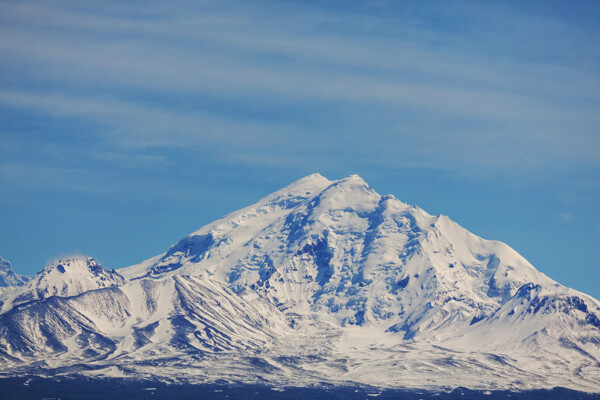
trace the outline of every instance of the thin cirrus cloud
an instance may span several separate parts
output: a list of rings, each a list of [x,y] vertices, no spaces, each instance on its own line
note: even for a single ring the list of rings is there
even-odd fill
[[[470,29],[441,28],[405,14],[395,19],[383,12],[363,15],[356,11],[322,10],[311,4],[268,5],[271,12],[258,12],[259,8],[238,3],[228,11],[215,2],[194,8],[162,8],[154,2],[137,14],[130,7],[111,3],[108,8],[44,2],[28,4],[4,3],[0,41],[6,75],[0,95],[2,106],[62,117],[79,117],[104,126],[97,140],[118,155],[128,148],[174,146],[204,146],[221,155],[229,152],[232,160],[267,161],[270,166],[279,159],[299,159],[317,137],[327,146],[346,137],[348,152],[360,156],[361,148],[371,151],[373,144],[365,143],[358,128],[368,128],[373,141],[411,149],[411,156],[399,159],[383,148],[381,162],[436,166],[442,168],[469,168],[477,166],[523,173],[522,166],[541,167],[550,165],[599,167],[598,114],[600,81],[588,58],[579,66],[570,57],[569,41],[587,36],[568,29],[563,22],[514,14],[504,8],[488,12],[458,5],[448,11],[451,17],[467,23]],[[334,117],[309,115],[315,106],[330,111],[330,115],[345,117],[336,122]],[[543,35],[551,35],[559,49],[543,44]],[[546,59],[564,48],[566,57]],[[521,44],[518,36],[527,32],[531,35]],[[370,121],[360,120],[361,113],[372,116]],[[548,48],[546,53],[526,46]],[[299,151],[290,150],[289,142],[295,144]],[[488,52],[480,50],[487,45],[494,45]],[[253,154],[241,154],[248,148]]]
[[[104,131],[103,135],[122,146],[129,147],[207,145],[212,141],[227,142],[244,140],[237,133],[242,130],[242,125],[213,116],[200,113],[189,113],[176,110],[170,110],[114,99],[94,97],[83,97],[61,93],[4,91],[0,90],[0,103],[9,106],[34,109],[60,117],[81,116],[106,122],[111,128]],[[250,124],[244,124],[243,129],[259,138],[260,130]],[[262,124],[259,129],[264,130]]]

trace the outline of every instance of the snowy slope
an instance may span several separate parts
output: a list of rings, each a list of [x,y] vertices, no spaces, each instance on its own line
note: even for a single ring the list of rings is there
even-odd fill
[[[0,294],[4,292],[20,286],[24,284],[29,280],[29,276],[18,275],[14,272],[9,262],[1,257],[0,258]]]

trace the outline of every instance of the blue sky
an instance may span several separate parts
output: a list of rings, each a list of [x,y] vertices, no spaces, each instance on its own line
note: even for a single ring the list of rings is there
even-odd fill
[[[356,172],[381,194],[390,193],[433,214],[444,213],[476,234],[508,243],[553,279],[600,298],[600,50],[600,7],[596,1],[483,2],[303,1],[259,2],[141,2],[8,1],[0,3],[0,256],[9,259],[18,273],[34,274],[55,256],[76,253],[92,255],[109,268],[125,267],[159,253],[186,234],[301,177],[317,171],[334,180]]]

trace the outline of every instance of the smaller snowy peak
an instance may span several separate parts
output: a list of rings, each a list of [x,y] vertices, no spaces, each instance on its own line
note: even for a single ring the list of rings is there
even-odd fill
[[[29,279],[29,277],[16,274],[13,270],[9,261],[4,259],[0,256],[0,293],[4,292],[11,289],[21,286],[26,283]]]
[[[473,319],[469,328],[461,332],[449,329],[441,335],[448,334],[456,346],[471,350],[482,349],[489,351],[498,351],[529,352],[534,351],[539,355],[546,352],[560,352],[566,349],[575,350],[570,357],[583,355],[593,365],[598,366],[598,339],[600,331],[600,303],[589,296],[559,285],[554,288],[544,287],[540,284],[528,283],[521,286],[512,298],[495,311],[492,315]]]
[[[113,270],[106,270],[91,257],[79,256],[70,257],[56,260],[46,266],[43,270],[32,279],[32,284],[36,284],[38,291],[43,287],[50,296],[55,295],[63,297],[75,295],[85,291],[114,286],[119,286],[125,282],[123,277]]]
[[[67,258],[57,259],[49,264],[26,284],[12,291],[3,294],[0,298],[0,312],[3,313],[16,305],[53,296],[66,297],[78,295],[87,291],[110,287],[119,286],[125,283],[125,279],[114,270],[106,270],[91,257],[79,256],[72,256]]]

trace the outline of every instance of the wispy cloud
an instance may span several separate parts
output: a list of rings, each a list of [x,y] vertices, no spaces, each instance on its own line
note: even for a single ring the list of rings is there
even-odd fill
[[[515,119],[547,118],[551,120],[568,117],[579,119],[592,117],[580,108],[565,110],[564,105],[542,95],[591,96],[598,100],[598,78],[567,67],[543,63],[520,63],[516,60],[481,60],[452,44],[436,48],[427,43],[412,43],[403,38],[349,38],[345,35],[311,31],[305,28],[299,32],[254,21],[241,22],[234,18],[201,15],[173,20],[132,21],[95,15],[44,9],[35,13],[23,13],[22,18],[30,17],[47,29],[36,28],[15,34],[14,29],[5,28],[5,40],[0,43],[5,51],[45,66],[39,73],[57,79],[78,80],[93,87],[95,79],[104,84],[164,91],[240,94],[249,93],[275,97],[279,100],[314,100],[370,102],[392,106],[413,106],[449,114]],[[248,23],[255,22],[248,31]]]
[[[314,164],[341,156],[369,158],[376,143],[381,145],[374,163],[414,166],[423,165],[467,171],[475,167],[523,175],[528,169],[567,167],[599,168],[600,79],[591,55],[581,62],[573,58],[584,44],[593,42],[599,33],[574,28],[564,21],[533,15],[524,16],[507,7],[468,7],[460,3],[441,9],[401,10],[385,2],[371,9],[343,8],[333,11],[315,4],[285,4],[265,3],[265,7],[234,2],[235,7],[209,2],[170,8],[152,1],[143,8],[125,4],[20,3],[10,2],[1,4],[0,52],[5,60],[0,102],[6,108],[30,109],[38,115],[85,119],[98,126],[96,154],[121,154],[144,147],[200,147],[233,159],[271,163],[303,159]],[[342,151],[309,154],[315,143]]]

